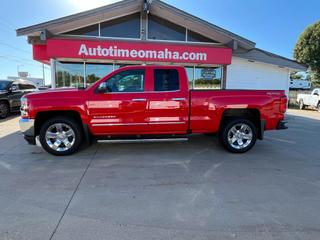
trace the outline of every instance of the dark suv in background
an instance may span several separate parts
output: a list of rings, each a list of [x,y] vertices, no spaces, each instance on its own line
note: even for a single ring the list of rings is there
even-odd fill
[[[22,96],[26,94],[37,90],[37,87],[31,82],[23,80],[13,80],[15,81],[7,80],[0,80],[0,118],[3,119],[7,117],[10,112],[18,112],[20,108],[21,102],[20,100]]]

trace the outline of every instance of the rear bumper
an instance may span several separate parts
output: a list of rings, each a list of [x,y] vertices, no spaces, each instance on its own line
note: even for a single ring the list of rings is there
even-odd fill
[[[22,134],[23,134],[26,141],[30,144],[34,145],[36,144],[35,137],[35,133],[34,124],[35,120],[33,119],[26,119],[22,118],[19,120],[20,130]]]
[[[277,125],[277,130],[281,130],[288,129],[288,127],[286,125],[287,122],[285,121],[279,121]]]

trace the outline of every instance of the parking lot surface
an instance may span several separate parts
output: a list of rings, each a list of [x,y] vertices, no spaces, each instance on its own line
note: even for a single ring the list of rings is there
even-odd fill
[[[320,239],[320,154],[319,139],[320,113],[312,111],[290,111],[288,116],[289,130],[266,132],[264,141],[258,141],[255,147],[248,153],[239,155],[228,153],[222,149],[215,137],[199,135],[194,136],[186,143],[176,143],[96,144],[74,155],[66,157],[55,157],[48,154],[38,147],[28,145],[18,131],[18,118],[14,116],[6,120],[0,120],[0,239],[42,239],[68,240],[95,239],[148,239],[246,239]]]

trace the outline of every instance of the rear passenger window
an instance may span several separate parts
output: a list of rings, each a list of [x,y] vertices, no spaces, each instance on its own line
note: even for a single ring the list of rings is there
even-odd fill
[[[154,90],[157,91],[174,91],[179,90],[179,75],[177,70],[171,69],[157,69],[159,70],[154,70]]]

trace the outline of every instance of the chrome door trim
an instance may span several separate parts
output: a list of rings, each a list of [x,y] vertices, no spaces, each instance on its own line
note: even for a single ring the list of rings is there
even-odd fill
[[[176,124],[186,124],[186,122],[151,122],[148,124],[153,125],[161,125]]]
[[[100,123],[92,124],[93,127],[108,126],[142,126],[150,124],[151,125],[160,125],[177,124],[186,124],[186,122],[151,122],[147,123]]]
[[[186,98],[172,98],[172,101],[186,101]]]
[[[136,98],[131,100],[134,102],[144,102],[148,101],[144,98]]]
[[[93,127],[108,126],[140,126],[147,125],[147,123],[100,123],[102,124],[98,123],[100,124],[92,124]]]

